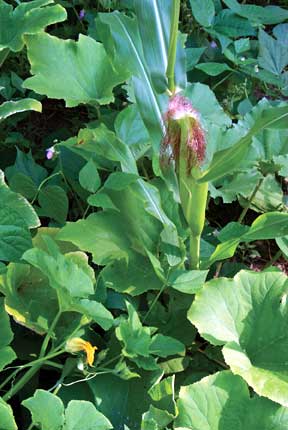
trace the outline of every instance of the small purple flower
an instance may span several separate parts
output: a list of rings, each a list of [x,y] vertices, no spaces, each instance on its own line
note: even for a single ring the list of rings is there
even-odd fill
[[[47,149],[46,150],[46,157],[49,161],[50,160],[54,157],[55,153],[55,149],[53,145],[52,147],[51,147]]]
[[[214,40],[210,43],[210,47],[214,49],[217,48],[217,44]]]
[[[79,13],[79,20],[83,20],[83,18],[84,18],[86,13],[85,9],[81,9]]]

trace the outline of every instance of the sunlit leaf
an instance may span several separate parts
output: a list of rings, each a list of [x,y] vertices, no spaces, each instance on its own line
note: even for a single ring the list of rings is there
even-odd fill
[[[189,429],[206,430],[271,430],[275,428],[282,430],[286,428],[288,420],[288,410],[266,399],[259,397],[250,398],[248,388],[243,380],[239,377],[234,375],[229,372],[223,371],[207,377],[203,379],[199,382],[181,387],[179,397],[177,404],[179,410],[179,414],[175,422],[175,430]]]
[[[63,428],[64,420],[64,406],[60,398],[49,392],[41,389],[35,390],[34,396],[30,398],[23,401],[22,404],[31,412],[32,418],[32,422],[36,425],[40,425],[42,430],[60,430]]]
[[[20,3],[13,11],[13,7],[2,0],[0,2],[0,14],[1,18],[0,33],[0,50],[7,47],[15,52],[21,50],[24,45],[23,36],[26,34],[34,34],[39,32],[49,25],[66,20],[67,15],[65,10],[60,4],[55,4],[53,0],[36,0]]]
[[[1,430],[17,430],[17,428],[18,428],[14,419],[13,412],[11,406],[6,403],[0,398],[0,414]]]
[[[241,4],[234,0],[224,0],[224,2],[232,11],[241,16],[246,18],[251,21],[257,23],[266,24],[276,24],[280,22],[285,21],[288,17],[288,11],[278,6],[269,5],[265,7],[260,6],[251,4]]]
[[[190,4],[192,9],[193,14],[196,20],[203,26],[207,27],[211,26],[215,13],[215,8],[213,0],[190,0]]]
[[[284,274],[277,272],[255,273],[247,271],[241,271],[232,279],[221,278],[210,281],[197,294],[194,302],[188,313],[188,318],[198,329],[202,337],[216,345],[224,345],[223,352],[226,363],[231,367],[232,372],[243,377],[250,386],[259,394],[279,403],[284,406],[288,406],[287,397],[288,382],[287,375],[287,278]]]
[[[40,102],[34,99],[32,99],[26,98],[28,99],[24,99],[16,101],[7,101],[0,105],[0,121],[10,116],[20,112],[32,110],[39,112],[43,111],[42,110],[42,106]]]
[[[62,430],[77,430],[80,428],[84,430],[89,430],[93,428],[100,430],[108,430],[113,428],[109,420],[100,412],[96,409],[93,403],[86,401],[73,400],[69,402],[69,403],[65,411],[65,424]]]
[[[78,41],[60,39],[45,33],[40,33],[36,35],[29,35],[25,36],[28,52],[28,56],[31,66],[31,72],[34,76],[27,79],[23,82],[23,87],[31,89],[37,93],[46,95],[51,98],[64,99],[67,107],[73,107],[83,103],[93,104],[97,103],[104,104],[108,104],[114,100],[112,89],[125,80],[125,76],[117,72],[113,69],[105,52],[103,45],[99,43],[87,36],[80,34]]]

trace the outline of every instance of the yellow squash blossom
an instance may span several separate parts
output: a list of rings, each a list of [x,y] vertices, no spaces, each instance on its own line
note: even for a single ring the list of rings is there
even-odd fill
[[[99,349],[95,346],[92,346],[91,343],[80,338],[70,338],[66,343],[66,351],[72,353],[76,353],[82,351],[86,352],[86,360],[89,365],[89,366],[93,366],[95,350]]]

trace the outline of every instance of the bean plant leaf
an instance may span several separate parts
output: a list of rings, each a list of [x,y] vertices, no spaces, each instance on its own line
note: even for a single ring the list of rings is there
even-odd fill
[[[1,430],[17,430],[17,428],[18,428],[14,419],[13,412],[11,406],[9,405],[0,398],[0,416]]]
[[[230,71],[232,70],[227,64],[223,63],[209,62],[205,62],[207,63],[201,63],[196,65],[195,68],[200,70],[207,74],[208,75],[213,76],[217,76],[226,71]]]
[[[224,0],[224,3],[234,12],[238,15],[248,19],[249,21],[254,22],[258,24],[263,24],[267,25],[276,24],[287,20],[288,16],[288,11],[278,6],[270,6],[263,7],[256,5],[247,5],[238,3],[237,0]]]
[[[37,112],[41,112],[42,110],[42,106],[40,102],[34,99],[28,98],[16,101],[9,101],[5,102],[0,105],[0,122],[6,118],[17,113],[32,110]]]
[[[230,148],[220,151],[215,154],[209,167],[198,182],[213,181],[222,177],[234,171],[244,158],[247,153],[252,141],[253,136],[266,128],[283,128],[287,122],[288,114],[288,109],[287,105],[282,107],[273,107],[263,110],[248,133]]]
[[[63,188],[56,185],[48,185],[41,188],[38,195],[38,199],[41,209],[39,212],[42,216],[46,216],[55,220],[61,224],[65,223],[68,211],[68,207],[69,203],[66,193]]]
[[[188,318],[198,329],[202,337],[216,345],[224,345],[223,352],[226,363],[231,367],[232,372],[243,377],[246,381],[258,394],[266,397],[284,406],[288,406],[287,395],[288,384],[287,373],[287,278],[283,273],[275,272],[267,272],[257,273],[246,271],[241,271],[232,279],[221,278],[210,281],[196,295],[195,300],[188,313]]]
[[[96,192],[99,187],[101,183],[101,180],[96,166],[95,163],[92,158],[91,158],[84,167],[80,170],[79,175],[79,181],[81,186],[85,189],[91,192]]]
[[[15,52],[20,51],[24,45],[23,36],[26,34],[34,34],[39,32],[49,25],[66,20],[67,15],[65,10],[60,4],[55,4],[53,0],[35,0],[18,4],[14,11],[12,6],[1,0],[0,3],[0,14],[1,18],[0,31],[0,49],[8,48]]]
[[[256,35],[256,30],[248,20],[236,14],[232,11],[228,9],[223,9],[215,18],[213,24],[213,31],[216,31],[216,34],[219,35],[220,42],[222,38],[226,45],[226,42],[230,43],[231,39],[226,40],[229,38],[236,38]]]
[[[202,55],[206,49],[206,47],[200,47],[198,48],[187,48],[185,49],[186,57],[186,70],[189,71],[193,69],[200,59]]]
[[[31,150],[27,153],[23,152],[18,148],[16,148],[17,152],[16,159],[14,165],[10,166],[5,169],[5,174],[8,180],[10,186],[14,176],[18,174],[25,175],[25,177],[31,179],[34,185],[34,189],[38,187],[41,183],[47,176],[47,170],[39,164],[35,162],[32,155]]]
[[[222,243],[218,244],[208,261],[203,265],[208,267],[217,261],[232,257],[236,249],[240,242],[244,242],[248,243],[257,240],[262,240],[273,239],[287,235],[288,231],[288,214],[277,212],[269,212],[259,216],[252,224],[250,228],[247,226],[243,226],[237,223],[231,223],[226,226],[220,234],[219,237]]]
[[[37,389],[31,398],[25,400],[21,403],[31,412],[32,417],[32,421],[36,426],[40,425],[41,430],[62,430],[64,423],[64,406],[60,398],[49,392],[41,389]]]
[[[80,34],[78,41],[60,39],[45,33],[41,33],[34,35],[29,35],[25,36],[28,52],[28,56],[31,66],[31,72],[34,76],[27,79],[23,82],[23,87],[30,89],[40,94],[46,95],[51,98],[64,99],[67,107],[75,107],[81,103],[92,104],[107,104],[113,101],[114,97],[112,91],[114,87],[125,80],[125,76],[115,71],[112,67],[102,44],[97,42],[91,38]]]
[[[0,171],[0,199],[1,203],[0,210],[0,217],[2,225],[12,225],[21,226],[29,228],[35,228],[39,226],[40,222],[34,210],[26,200],[21,196],[11,191],[5,183],[4,179],[4,175],[2,171]]]
[[[202,26],[206,27],[210,27],[213,21],[213,20],[215,13],[215,8],[213,0],[190,0],[191,8],[192,8],[192,12],[195,18]]]
[[[177,404],[179,412],[175,422],[175,430],[185,429],[210,430],[218,429],[225,430],[274,430],[272,429],[283,430],[286,428],[288,421],[288,414],[287,409],[276,404],[264,398],[258,397],[250,398],[248,388],[242,378],[234,375],[228,371],[223,371],[204,378],[200,381],[193,384],[181,387]]]

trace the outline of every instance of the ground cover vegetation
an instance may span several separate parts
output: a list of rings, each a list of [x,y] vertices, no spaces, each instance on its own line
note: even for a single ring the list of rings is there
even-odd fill
[[[287,201],[288,156],[288,9],[286,1],[190,0],[60,0],[0,1],[0,430],[273,430],[288,429],[288,319],[287,292],[288,224]]]

